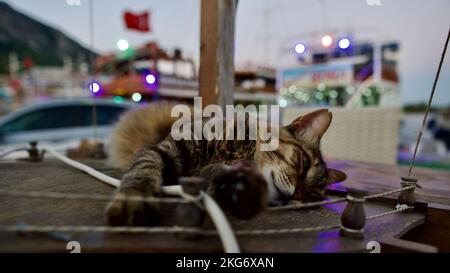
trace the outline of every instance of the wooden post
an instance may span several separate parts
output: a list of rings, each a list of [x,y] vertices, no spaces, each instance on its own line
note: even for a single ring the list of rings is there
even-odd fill
[[[28,144],[30,144],[30,148],[27,150],[29,155],[30,156],[26,159],[25,160],[32,162],[40,162],[43,160],[44,152],[45,151],[41,151],[37,148],[38,142],[36,141],[32,141]]]
[[[224,109],[226,104],[233,104],[234,82],[234,36],[235,20],[236,0],[201,0],[201,24],[200,47],[199,94],[202,98],[204,105],[214,104],[218,104]]]
[[[398,202],[400,204],[405,204],[409,206],[414,206],[416,202],[416,197],[414,192],[415,188],[405,190],[399,193]],[[415,178],[409,177],[401,177],[401,184],[402,188],[408,187],[411,186],[418,187],[417,182],[419,181]],[[412,209],[410,209],[406,211],[412,211]]]
[[[343,212],[341,216],[341,227],[340,234],[343,236],[356,239],[363,239],[364,237],[363,233],[366,220],[364,208],[364,204],[365,200],[364,197],[367,193],[366,191],[362,191],[350,188],[347,188],[347,205]]]

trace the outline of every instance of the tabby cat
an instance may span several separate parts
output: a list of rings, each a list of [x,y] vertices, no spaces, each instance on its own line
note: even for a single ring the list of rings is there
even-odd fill
[[[262,207],[267,203],[275,204],[294,199],[304,202],[322,200],[327,184],[343,181],[346,177],[343,172],[327,168],[320,151],[320,140],[331,123],[332,115],[328,110],[319,110],[298,118],[289,125],[279,129],[279,145],[276,151],[262,151],[258,148],[260,144],[260,140],[174,140],[170,134],[171,125],[178,119],[171,116],[172,104],[159,102],[129,112],[122,116],[111,137],[110,162],[115,167],[127,169],[116,195],[121,197],[140,196],[145,197],[161,195],[161,186],[177,183],[177,178],[181,176],[198,175],[214,181],[214,176],[233,169],[237,162],[250,159],[265,179],[259,185],[260,192],[249,198],[245,198],[245,202],[260,202]],[[149,203],[112,200],[106,208],[107,221],[112,225],[152,225],[158,222],[158,207]],[[217,191],[225,186],[211,185],[208,190],[214,196],[218,195]]]

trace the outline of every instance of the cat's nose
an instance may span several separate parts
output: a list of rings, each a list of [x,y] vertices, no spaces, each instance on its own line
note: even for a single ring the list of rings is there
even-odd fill
[[[297,186],[295,190],[295,192],[293,198],[295,200],[303,202],[307,202],[308,201],[307,198],[308,195],[305,188],[300,186]]]

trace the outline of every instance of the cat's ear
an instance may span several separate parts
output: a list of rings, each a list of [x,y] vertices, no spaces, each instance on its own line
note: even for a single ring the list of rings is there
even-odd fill
[[[328,179],[327,184],[332,184],[341,182],[345,180],[346,180],[347,177],[345,173],[341,171],[334,169],[327,168],[328,175]]]
[[[294,120],[291,124],[286,127],[296,138],[312,143],[318,143],[331,124],[332,118],[332,113],[325,109],[321,109],[300,117]]]

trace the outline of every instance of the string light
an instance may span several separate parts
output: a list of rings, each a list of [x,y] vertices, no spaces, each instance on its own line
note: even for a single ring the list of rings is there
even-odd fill
[[[89,88],[92,93],[98,93],[100,91],[101,87],[99,83],[97,82],[93,82],[89,84]]]
[[[289,85],[289,92],[290,94],[294,94],[297,90],[297,87],[295,85],[291,85],[290,87]]]
[[[122,103],[124,100],[122,96],[115,96],[113,99],[115,103]]]
[[[135,102],[140,102],[142,100],[142,96],[141,94],[136,92],[137,93],[133,93],[132,96],[132,100]]]
[[[285,99],[280,99],[279,102],[279,106],[283,108],[287,106],[287,100]]]
[[[341,49],[347,49],[350,45],[350,40],[346,38],[342,38],[344,39],[340,39],[338,44]]]
[[[328,47],[332,44],[333,40],[331,36],[327,35],[326,35],[322,37],[321,42],[324,47]]]
[[[302,54],[306,51],[306,47],[305,45],[301,43],[297,43],[294,48],[294,49],[297,54]]]
[[[118,49],[122,51],[126,51],[129,47],[129,45],[128,41],[124,40],[125,39],[120,39],[117,43],[117,45]]]
[[[145,79],[148,84],[154,84],[156,82],[156,78],[155,75],[151,74],[148,74]]]

